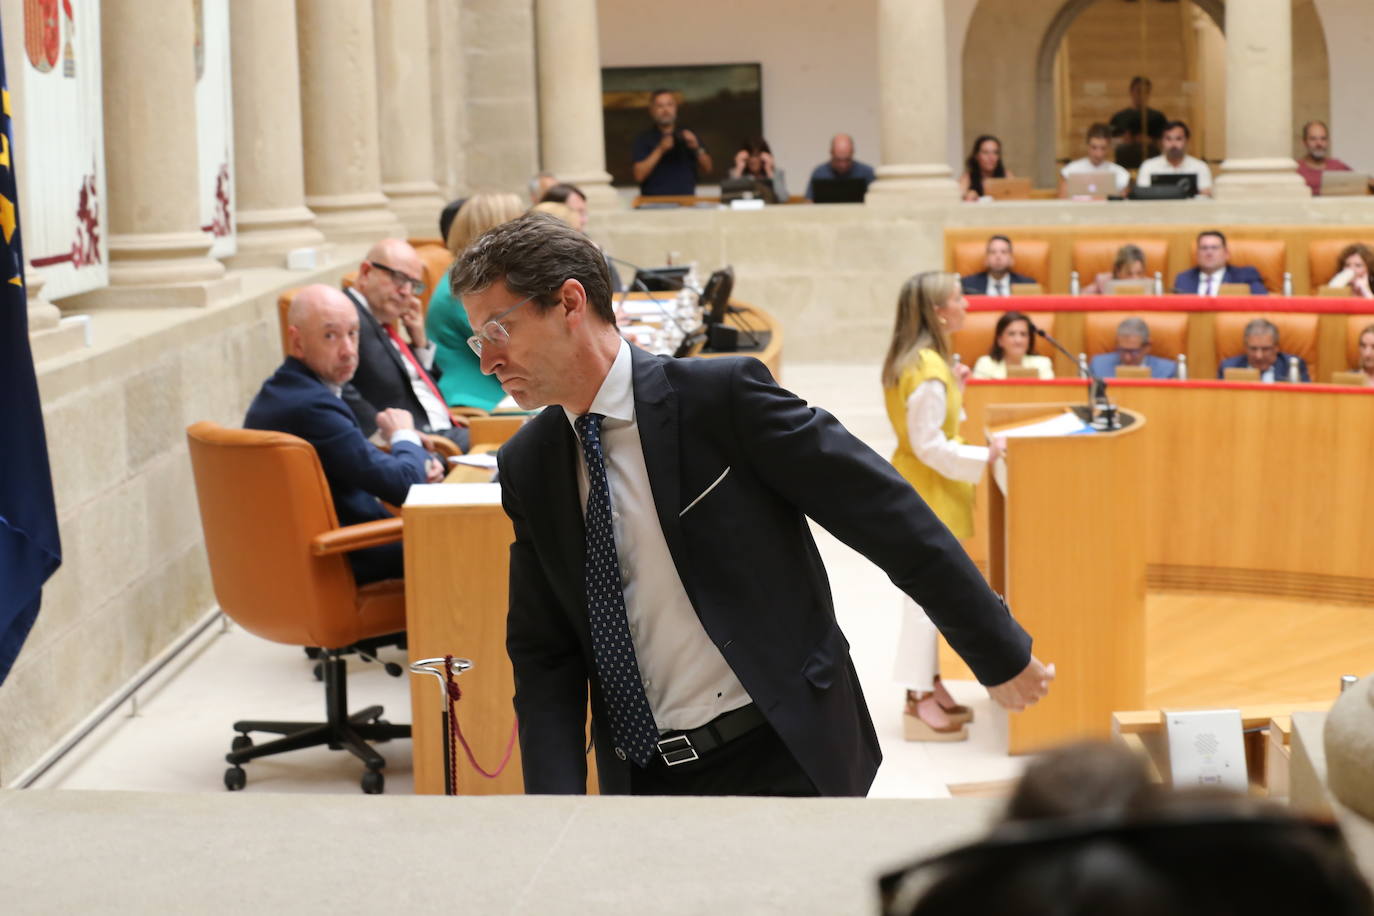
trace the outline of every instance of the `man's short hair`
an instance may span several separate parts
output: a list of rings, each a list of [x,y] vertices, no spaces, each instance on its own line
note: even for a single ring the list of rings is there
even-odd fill
[[[675,91],[667,88],[656,88],[650,92],[649,98],[651,105],[660,95],[667,94],[676,96]]]
[[[1213,236],[1217,238],[1221,241],[1223,248],[1228,247],[1227,239],[1221,230],[1209,229],[1198,233],[1195,241],[1200,244],[1202,239],[1209,236]]]
[[[1251,319],[1244,328],[1242,339],[1247,341],[1256,334],[1268,333],[1273,335],[1274,343],[1277,347],[1279,340],[1279,329],[1274,323],[1262,317]]]
[[[1148,90],[1152,90],[1152,82],[1148,76],[1138,75],[1132,78],[1129,88],[1132,90],[1142,87]]]
[[[560,183],[549,188],[541,198],[540,203],[552,202],[565,204],[571,196],[575,195],[586,199],[585,193],[577,186],[567,183]]]
[[[556,304],[552,295],[568,279],[576,279],[585,289],[590,309],[605,322],[614,324],[609,268],[601,250],[585,235],[553,216],[538,212],[529,212],[496,226],[478,237],[455,262],[450,278],[453,293],[458,296],[483,291],[502,280],[513,295],[528,298],[543,312]]]
[[[1013,248],[1012,241],[1006,235],[997,234],[990,237],[985,248],[985,251],[990,248],[993,242],[1000,241],[1005,242],[1011,251]]]
[[[1118,338],[1125,336],[1141,338],[1142,344],[1148,344],[1150,340],[1150,332],[1149,325],[1139,317],[1132,316],[1124,319],[1119,323],[1116,332]]]
[[[457,198],[447,204],[442,210],[439,218],[440,238],[447,239],[449,231],[456,216],[466,202],[468,198]]]
[[[1165,133],[1176,128],[1183,130],[1186,139],[1191,139],[1191,132],[1186,122],[1179,120],[1171,120],[1166,123],[1164,130]]]
[[[1110,142],[1111,138],[1111,131],[1108,125],[1100,122],[1092,124],[1088,129],[1086,135],[1086,141],[1090,142],[1094,139],[1102,139]]]
[[[1302,140],[1306,141],[1310,128],[1315,125],[1319,125],[1320,126],[1329,133],[1329,127],[1323,120],[1315,119],[1307,122],[1303,125],[1301,135]]]

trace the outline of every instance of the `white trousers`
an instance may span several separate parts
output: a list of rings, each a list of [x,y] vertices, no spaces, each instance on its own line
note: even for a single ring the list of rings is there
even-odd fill
[[[937,643],[937,629],[920,606],[907,596],[903,596],[902,620],[894,669],[894,678],[910,690],[924,693],[934,690],[934,680],[938,672]]]

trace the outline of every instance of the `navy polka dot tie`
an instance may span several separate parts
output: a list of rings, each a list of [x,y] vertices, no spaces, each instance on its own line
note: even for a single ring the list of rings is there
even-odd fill
[[[656,750],[658,732],[644,688],[629,627],[612,524],[612,508],[601,442],[602,415],[590,413],[576,419],[575,426],[586,460],[589,485],[585,517],[586,543],[584,575],[594,659],[610,718],[611,736],[618,750],[642,767],[647,765]]]

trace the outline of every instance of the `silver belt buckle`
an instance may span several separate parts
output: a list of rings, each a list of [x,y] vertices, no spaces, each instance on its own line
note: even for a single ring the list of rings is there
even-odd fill
[[[657,750],[666,765],[670,767],[699,760],[699,755],[685,734],[657,741]]]

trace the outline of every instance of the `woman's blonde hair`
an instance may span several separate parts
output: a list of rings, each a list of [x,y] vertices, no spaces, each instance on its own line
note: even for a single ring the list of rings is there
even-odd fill
[[[490,229],[519,216],[526,209],[520,198],[512,193],[483,192],[475,195],[463,205],[451,224],[445,243],[449,251],[457,258],[478,237]]]
[[[531,208],[531,212],[539,212],[546,213],[557,218],[572,228],[577,228],[575,212],[564,203],[553,201],[542,201]]]
[[[932,349],[948,362],[951,352],[949,340],[942,330],[935,310],[949,302],[956,293],[958,282],[956,274],[939,271],[929,271],[914,275],[905,282],[899,295],[892,340],[882,369],[882,382],[885,387],[896,387],[903,371],[916,361],[920,350]]]

